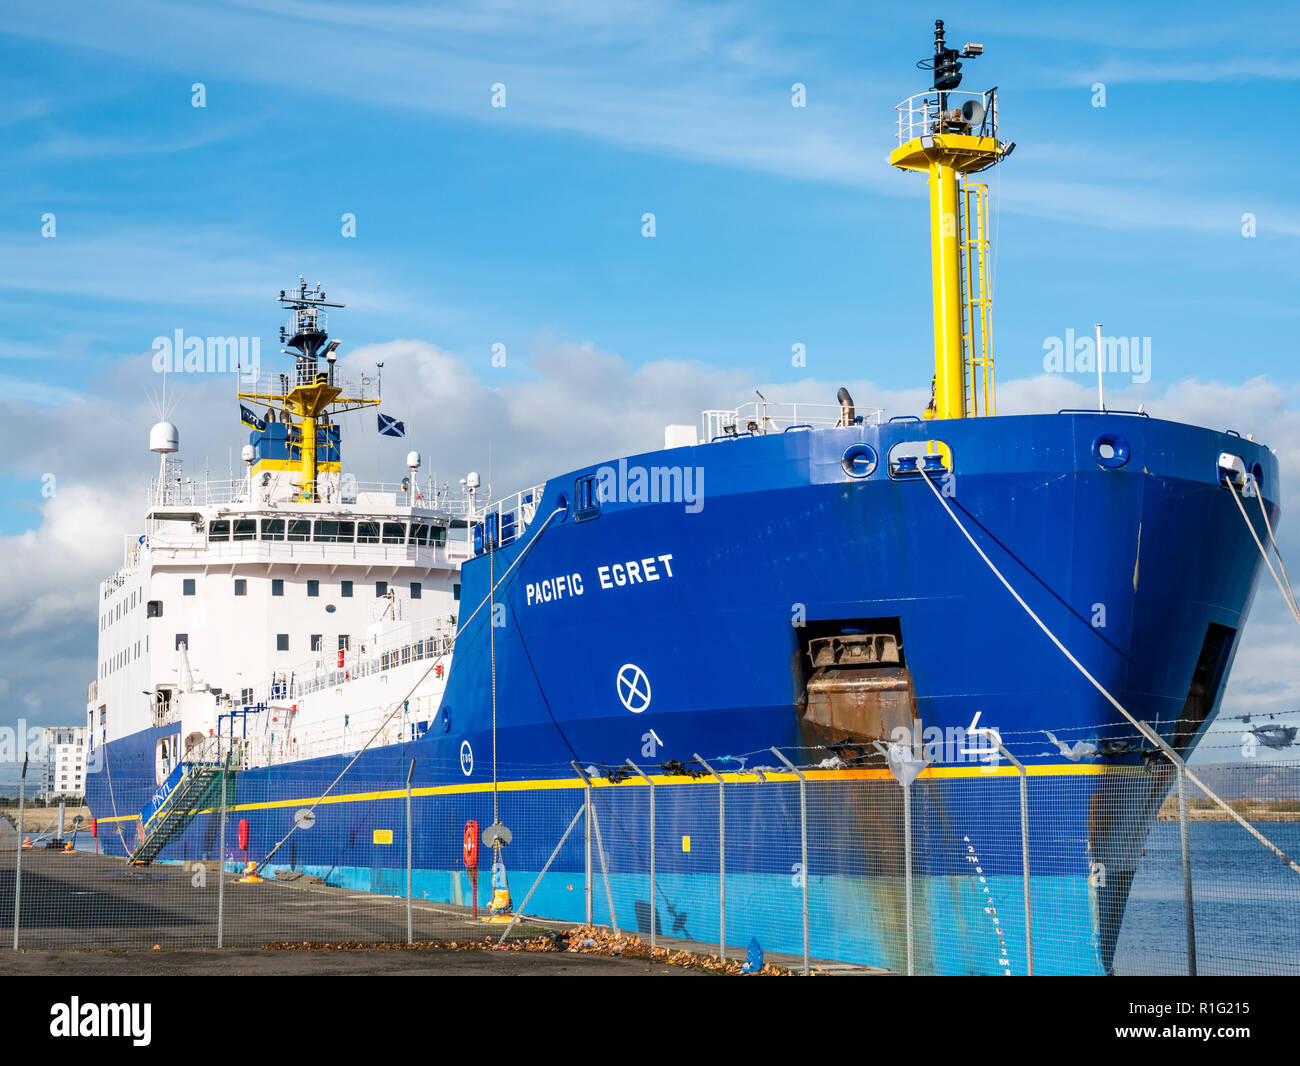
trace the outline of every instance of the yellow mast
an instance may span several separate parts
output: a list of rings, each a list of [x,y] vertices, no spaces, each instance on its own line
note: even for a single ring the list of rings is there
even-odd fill
[[[380,400],[362,395],[346,396],[334,377],[334,354],[339,342],[327,340],[325,307],[344,307],[341,303],[327,302],[319,284],[310,292],[300,275],[298,292],[287,295],[283,289],[278,299],[293,311],[289,326],[281,326],[280,342],[293,349],[296,362],[292,375],[280,375],[277,383],[274,377],[261,378],[253,388],[239,393],[239,398],[298,418],[300,426],[299,456],[288,463],[288,469],[300,473],[298,499],[307,502],[319,500],[317,485],[322,464],[318,460],[317,427],[328,423],[330,415],[376,405]],[[325,357],[328,370],[319,369],[319,360]],[[337,471],[335,462],[327,465]]]
[[[985,375],[985,414],[993,412],[988,296],[984,273],[986,241],[982,224],[977,239],[968,247],[963,241],[964,220],[962,177],[995,164],[1015,147],[997,140],[996,89],[983,94],[954,94],[961,80],[959,59],[981,55],[983,46],[969,43],[960,51],[945,47],[943,21],[936,20],[934,60],[921,61],[935,71],[933,91],[912,97],[899,106],[899,147],[891,153],[890,163],[900,169],[926,173],[929,185],[935,370],[933,405],[925,414],[932,419],[960,418],[976,413],[974,389],[968,399],[967,385],[968,369],[973,380],[979,366]],[[967,310],[982,323],[980,355],[966,345],[963,329]],[[983,186],[975,186],[980,202],[979,220],[983,222]],[[972,249],[978,256],[980,278],[974,278]],[[968,251],[968,270],[963,274],[962,251]]]

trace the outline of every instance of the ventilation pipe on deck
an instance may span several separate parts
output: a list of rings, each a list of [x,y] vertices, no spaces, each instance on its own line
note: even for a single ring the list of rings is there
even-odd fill
[[[846,427],[853,426],[855,422],[855,406],[852,398],[846,387],[840,387],[837,393],[837,397],[842,409],[841,419],[837,426]]]

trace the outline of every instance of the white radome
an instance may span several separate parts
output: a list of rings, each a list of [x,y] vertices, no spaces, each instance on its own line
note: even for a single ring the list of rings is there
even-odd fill
[[[160,421],[153,426],[150,431],[149,442],[150,452],[162,454],[171,454],[179,451],[179,432],[176,426],[168,421]]]

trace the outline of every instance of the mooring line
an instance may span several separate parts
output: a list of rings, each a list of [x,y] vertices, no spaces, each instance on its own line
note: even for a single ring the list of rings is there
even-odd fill
[[[311,813],[343,778],[364,752],[370,747],[403,705],[425,680],[447,653],[443,652],[436,657],[403,698],[397,701],[388,715],[357,753],[323,792],[318,796],[307,810]],[[566,508],[556,507],[519,553],[498,581],[490,588],[489,592],[457,631],[457,640],[485,605],[492,600],[496,592],[532,548],[555,516],[562,513]],[[278,851],[299,828],[296,819],[289,831],[257,865],[256,872],[260,873]]]
[[[1070,662],[1110,704],[1158,748],[1164,748],[1164,742],[1151,728],[1134,717],[1083,665],[1056,636],[1020,595],[977,543],[949,505],[926,472],[920,469],[921,477],[952,520],[990,570],[1041,630]],[[1186,775],[1211,799],[1295,872],[1300,875],[1300,866],[1269,840],[1198,778],[1183,761],[1182,768]]]
[[[1229,480],[1229,487],[1239,511],[1263,559],[1280,590],[1296,622],[1300,625],[1300,608],[1298,608],[1288,580],[1285,585],[1279,577],[1242,504],[1235,485]],[[1271,527],[1265,512],[1264,517],[1276,553],[1277,546],[1273,536]],[[1285,569],[1279,551],[1276,555],[1285,575]],[[1262,496],[1256,486],[1256,494],[1260,500],[1261,511],[1263,509]]]

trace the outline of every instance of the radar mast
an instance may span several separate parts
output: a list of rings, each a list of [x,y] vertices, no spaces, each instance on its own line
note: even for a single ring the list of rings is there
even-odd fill
[[[296,290],[280,290],[278,301],[292,312],[289,323],[280,327],[280,342],[296,361],[291,375],[283,374],[259,377],[252,389],[238,393],[239,399],[281,412],[284,423],[299,419],[299,432],[289,434],[285,468],[299,474],[297,499],[306,503],[319,501],[318,483],[322,465],[318,453],[331,447],[328,431],[332,415],[379,404],[378,396],[366,397],[364,377],[358,387],[335,379],[335,359],[339,341],[328,339],[326,308],[343,308],[343,303],[329,302],[319,282],[311,290],[300,274]],[[338,472],[337,444],[331,461],[325,463]],[[322,357],[328,368],[319,367]]]
[[[943,20],[935,20],[934,55],[918,62],[917,66],[933,72],[932,90],[908,98],[898,106],[898,146],[889,157],[893,167],[927,174],[929,185],[935,370],[933,396],[925,417],[943,419],[994,413],[992,370],[991,294],[988,279],[987,187],[967,183],[964,176],[992,167],[1015,147],[998,139],[996,87],[983,93],[960,93],[962,59],[982,55],[984,46],[970,42],[960,50],[946,46]]]

